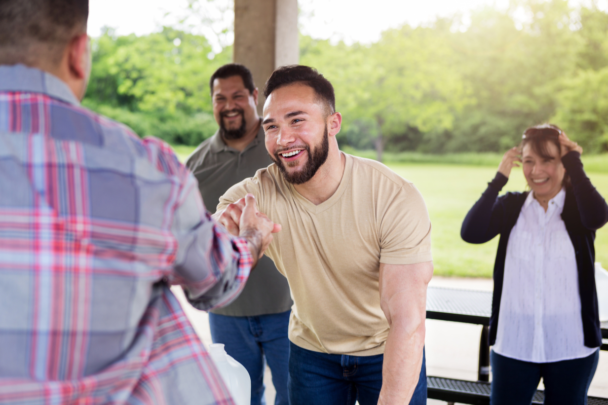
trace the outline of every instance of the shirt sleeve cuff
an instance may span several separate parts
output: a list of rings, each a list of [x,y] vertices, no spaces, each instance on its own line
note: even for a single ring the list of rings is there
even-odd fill
[[[572,171],[576,171],[577,169],[582,170],[583,166],[580,153],[576,151],[571,151],[564,155],[561,160],[564,166],[568,172]]]
[[[508,177],[501,173],[502,172],[497,172],[494,178],[488,185],[493,188],[500,192],[505,185],[506,185],[508,181]]]
[[[245,280],[248,276],[250,271],[253,264],[253,258],[252,256],[246,240],[242,238],[234,238],[233,242],[240,256],[238,262],[237,277],[245,274]]]
[[[214,303],[213,307],[223,307],[229,304],[240,295],[250,274],[253,263],[253,259],[246,240],[241,238],[234,238],[232,241],[236,251],[235,253],[239,256],[237,260],[237,272],[235,278],[236,284],[238,287],[234,289],[228,294],[223,297],[218,302]]]
[[[421,263],[432,261],[432,252],[421,253],[423,252],[410,256],[400,256],[382,255],[380,259],[380,263],[386,264],[397,265],[405,265]]]

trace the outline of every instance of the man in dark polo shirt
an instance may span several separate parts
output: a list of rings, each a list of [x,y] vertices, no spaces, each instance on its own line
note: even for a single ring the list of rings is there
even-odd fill
[[[261,405],[264,392],[263,378],[264,372],[264,356],[271,370],[276,393],[275,405],[288,404],[287,383],[289,350],[288,327],[292,302],[286,278],[279,273],[271,260],[264,256],[252,272],[242,294],[227,307],[212,311],[209,315],[212,338],[215,343],[223,343],[228,354],[245,366],[252,380],[251,405]],[[265,147],[264,134],[257,111],[258,91],[254,85],[251,73],[245,66],[237,64],[227,64],[218,69],[211,77],[210,84],[214,116],[220,128],[212,137],[203,142],[189,158],[186,164],[198,180],[200,193],[208,210],[214,212],[221,196],[233,185],[254,175],[258,169],[268,167],[272,162]]]

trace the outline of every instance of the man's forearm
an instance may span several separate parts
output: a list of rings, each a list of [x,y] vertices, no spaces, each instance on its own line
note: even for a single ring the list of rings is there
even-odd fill
[[[261,256],[262,246],[262,236],[260,232],[255,230],[247,230],[241,233],[240,237],[246,240],[250,251],[252,256],[253,262],[251,267],[252,269],[256,266],[258,261]]]
[[[422,364],[425,333],[424,319],[411,333],[411,326],[406,325],[394,320],[391,327],[387,341],[384,355],[383,372],[383,383],[378,404],[381,405],[396,405],[409,404],[418,382]]]

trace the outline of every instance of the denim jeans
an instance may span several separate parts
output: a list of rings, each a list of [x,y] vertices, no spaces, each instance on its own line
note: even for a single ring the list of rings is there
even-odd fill
[[[210,313],[209,317],[212,339],[214,343],[223,343],[227,353],[246,368],[251,378],[251,405],[265,405],[263,380],[264,376],[265,359],[271,370],[273,384],[276,390],[275,405],[288,405],[287,382],[289,352],[288,327],[291,310],[283,313],[248,317],[240,317],[226,316]]]
[[[599,359],[599,350],[589,356],[578,359],[547,363],[534,363],[522,361],[503,356],[492,351],[491,356],[492,375],[491,400],[491,405],[529,405],[542,377],[545,388],[545,405],[587,405],[587,393],[597,367]]]
[[[291,405],[354,405],[357,400],[360,405],[377,405],[382,384],[382,375],[383,355],[367,356],[356,356],[328,354],[311,351],[302,348],[291,343],[289,362],[289,395]],[[423,360],[418,383],[409,405],[425,405],[427,400],[427,388],[425,358],[423,352]]]

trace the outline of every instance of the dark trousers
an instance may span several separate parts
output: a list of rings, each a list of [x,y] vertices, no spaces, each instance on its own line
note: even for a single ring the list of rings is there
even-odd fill
[[[587,393],[596,370],[599,358],[599,350],[585,358],[548,363],[534,363],[517,360],[500,355],[492,351],[491,356],[492,375],[491,396],[491,405],[530,405],[533,397],[541,378],[543,379],[545,390],[545,405],[587,405]]]
[[[383,355],[369,356],[355,356],[321,353],[307,350],[290,343],[289,372],[288,390],[291,405],[354,405],[357,400],[360,405],[377,405],[382,383],[382,375]],[[423,360],[418,383],[412,398],[410,405],[425,405],[427,398],[427,392],[425,358],[423,353]]]

